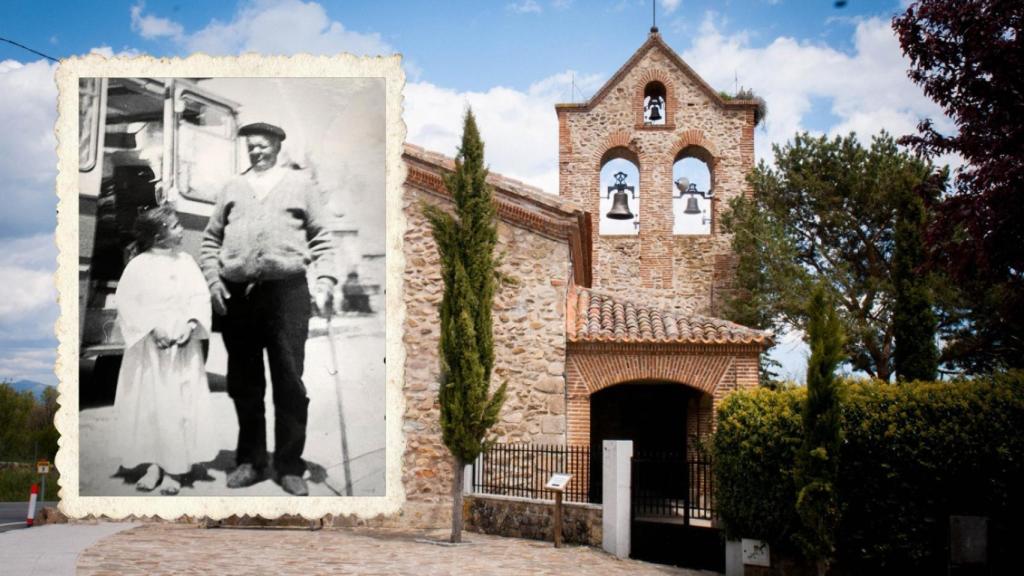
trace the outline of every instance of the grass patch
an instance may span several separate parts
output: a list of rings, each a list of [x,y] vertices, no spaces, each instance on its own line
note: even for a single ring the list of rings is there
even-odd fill
[[[35,465],[29,467],[5,468],[0,469],[0,502],[28,502],[32,483],[40,483],[41,477],[35,471]],[[46,479],[46,496],[48,500],[53,501],[57,500],[58,487],[57,482],[59,475],[52,465]]]

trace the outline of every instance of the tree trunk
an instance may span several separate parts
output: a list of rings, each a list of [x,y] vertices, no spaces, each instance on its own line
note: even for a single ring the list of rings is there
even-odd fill
[[[453,456],[452,462],[453,470],[452,497],[452,530],[450,540],[453,543],[460,543],[464,523],[463,508],[464,471],[465,463],[457,456]]]

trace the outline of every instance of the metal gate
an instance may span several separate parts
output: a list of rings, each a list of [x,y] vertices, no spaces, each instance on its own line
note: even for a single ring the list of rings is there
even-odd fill
[[[702,569],[724,571],[724,539],[714,524],[713,481],[711,462],[706,459],[687,459],[683,454],[667,452],[655,453],[638,453],[632,458],[631,533],[631,556],[637,559]]]

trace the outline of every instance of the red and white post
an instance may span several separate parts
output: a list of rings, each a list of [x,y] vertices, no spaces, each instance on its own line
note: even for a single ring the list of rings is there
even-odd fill
[[[36,504],[38,496],[38,484],[32,484],[30,498],[26,522],[27,527],[33,527]]]

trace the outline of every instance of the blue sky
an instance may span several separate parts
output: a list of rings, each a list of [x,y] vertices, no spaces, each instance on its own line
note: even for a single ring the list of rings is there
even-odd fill
[[[228,55],[250,51],[268,54],[355,52],[365,54],[403,53],[406,68],[405,113],[409,142],[453,155],[465,104],[471,104],[477,114],[492,170],[557,191],[557,135],[553,103],[585,99],[595,92],[645,40],[651,24],[651,0],[519,0],[436,2],[319,2],[295,0],[239,0],[235,2],[113,1],[44,2],[7,0],[0,26],[0,35],[58,58],[95,52],[126,55],[184,56],[194,51]],[[936,118],[941,128],[951,129],[938,108],[906,79],[906,64],[888,23],[904,2],[849,0],[845,8],[836,8],[832,0],[720,0],[716,1],[658,0],[658,25],[665,40],[716,89],[732,91],[738,86],[751,88],[769,102],[768,119],[756,133],[757,158],[770,160],[771,144],[786,142],[798,129],[827,134],[855,132],[865,140],[882,128],[899,135],[911,132],[922,117]],[[52,384],[56,342],[51,332],[58,310],[52,280],[56,251],[53,245],[55,156],[52,130],[55,114],[54,64],[21,49],[0,42],[0,126],[0,245],[0,378],[27,378]],[[803,349],[789,337],[776,353],[785,363],[784,373],[802,380]]]

